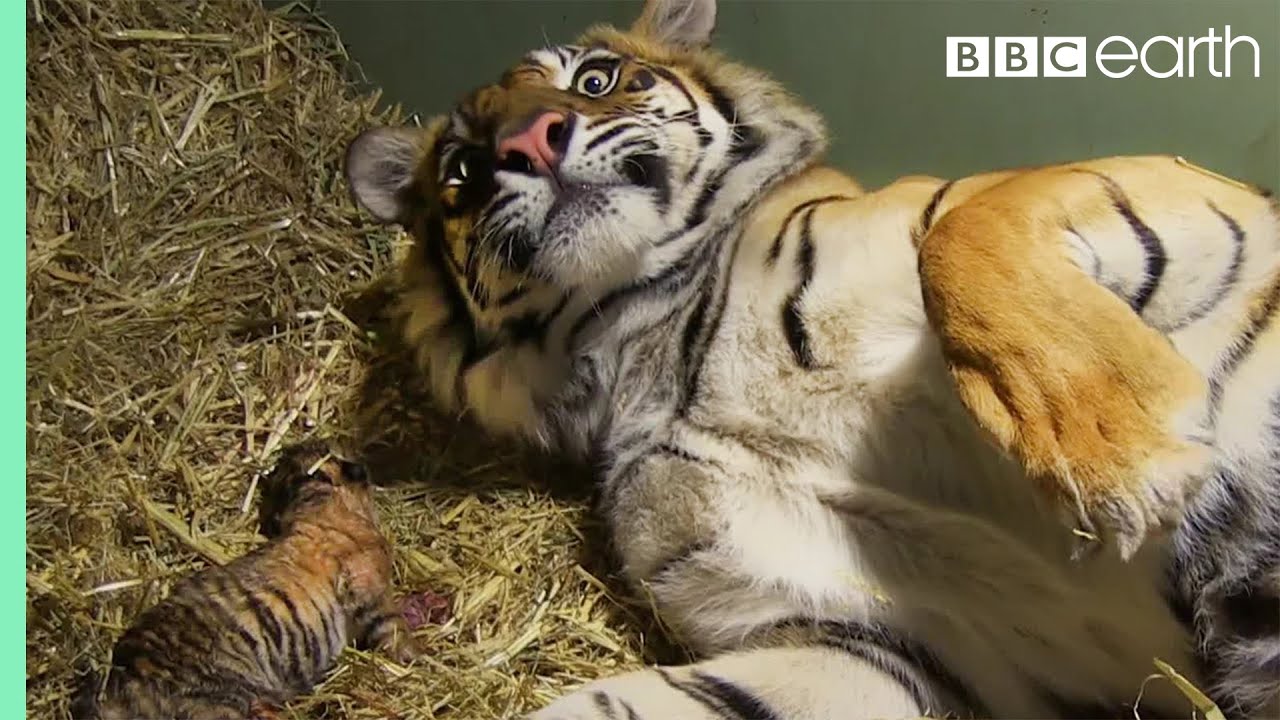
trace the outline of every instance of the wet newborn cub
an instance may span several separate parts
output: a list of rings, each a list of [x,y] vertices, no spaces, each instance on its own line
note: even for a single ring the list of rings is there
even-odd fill
[[[261,489],[260,526],[269,543],[223,567],[213,567],[179,582],[167,599],[143,613],[115,645],[106,692],[97,712],[102,720],[179,717],[194,720],[269,718],[287,699],[310,690],[330,669],[348,641],[390,653],[403,662],[417,653],[399,607],[391,598],[391,549],[378,527],[364,466],[330,458],[323,447],[309,444],[287,452]]]

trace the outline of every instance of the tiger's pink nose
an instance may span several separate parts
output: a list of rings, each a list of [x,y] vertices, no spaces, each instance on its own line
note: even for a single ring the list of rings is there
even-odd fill
[[[497,145],[497,153],[500,164],[507,169],[530,171],[545,176],[552,176],[567,147],[570,133],[569,124],[563,114],[552,111],[544,111],[533,118],[522,130],[502,138]]]

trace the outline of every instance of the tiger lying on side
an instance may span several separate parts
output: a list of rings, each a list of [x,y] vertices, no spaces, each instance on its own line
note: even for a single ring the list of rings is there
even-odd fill
[[[630,32],[598,26],[575,44],[541,49],[426,128],[375,128],[352,142],[346,168],[355,199],[378,220],[408,227],[417,243],[403,270],[404,330],[441,405],[467,408],[484,427],[591,460],[598,471],[602,509],[624,572],[703,661],[687,667],[651,668],[593,683],[534,714],[534,718],[867,718],[949,714],[1023,718],[1128,716],[1156,656],[1172,664],[1234,714],[1278,716],[1280,557],[1280,226],[1275,205],[1257,191],[1168,157],[1113,158],[946,181],[914,176],[872,193],[820,161],[828,140],[820,118],[762,74],[723,60],[706,48],[715,20],[714,0],[651,0]],[[1142,717],[1189,717],[1190,705],[1168,682],[1151,682],[1143,690]]]

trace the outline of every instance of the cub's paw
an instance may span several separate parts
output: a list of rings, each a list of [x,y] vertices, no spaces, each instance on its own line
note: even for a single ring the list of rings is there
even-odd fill
[[[1134,554],[1148,536],[1176,525],[1207,475],[1212,458],[1212,444],[1205,420],[1205,383],[1199,373],[1162,338],[1129,335],[1129,324],[1112,333],[1060,326],[1083,323],[1083,319],[1061,320],[1055,332],[1025,338],[1021,343],[984,346],[970,342],[964,354],[951,358],[951,372],[966,406],[980,425],[1040,483],[1078,538],[1077,554],[1113,543],[1126,560]]]

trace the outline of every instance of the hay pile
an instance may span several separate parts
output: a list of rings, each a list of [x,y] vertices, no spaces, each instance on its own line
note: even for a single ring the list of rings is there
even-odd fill
[[[133,616],[189,571],[236,556],[256,544],[253,482],[281,446],[320,434],[370,457],[387,528],[396,545],[400,587],[453,596],[453,618],[422,633],[429,654],[410,670],[351,650],[330,682],[292,708],[292,717],[490,718],[511,716],[577,683],[640,663],[642,618],[611,593],[586,521],[582,491],[567,493],[537,478],[564,478],[563,487],[579,488],[574,472],[482,442],[470,425],[432,415],[379,322],[377,285],[403,248],[400,235],[367,224],[348,201],[339,166],[345,144],[365,125],[398,121],[398,112],[379,113],[376,98],[355,92],[338,38],[321,20],[298,11],[268,13],[255,3],[104,0],[34,0],[28,6],[28,646],[28,711],[33,718],[66,718],[78,670],[104,667],[111,644]]]

